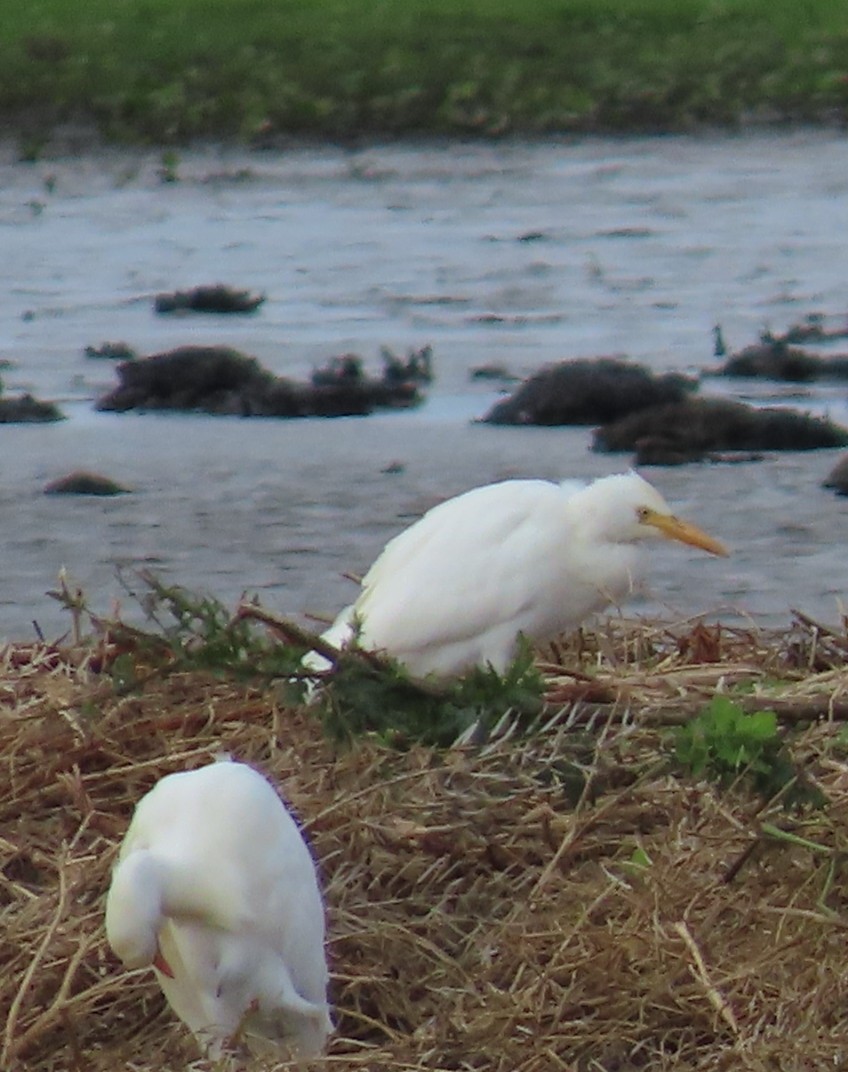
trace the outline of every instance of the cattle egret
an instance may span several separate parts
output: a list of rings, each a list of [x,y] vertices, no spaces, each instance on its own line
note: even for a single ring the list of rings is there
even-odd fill
[[[600,478],[587,486],[579,481],[510,480],[477,488],[439,504],[389,542],[363,579],[359,599],[343,610],[323,638],[337,647],[347,646],[355,636],[360,647],[392,655],[415,677],[456,675],[474,666],[488,665],[502,674],[515,656],[519,635],[541,642],[580,625],[592,612],[622,600],[632,591],[640,570],[640,544],[657,537],[680,541],[719,556],[727,554],[726,548],[698,528],[675,517],[659,492],[635,472]],[[314,652],[303,660],[307,669],[322,670],[331,665]]]
[[[129,969],[153,966],[169,1004],[212,1057],[220,1058],[227,1040],[243,1041],[252,1049],[295,1060],[319,1054],[332,1027],[326,997],[328,978],[324,946],[324,910],[312,858],[295,822],[266,778],[244,764],[222,760],[192,771],[167,775],[138,803],[114,871],[106,905],[106,932],[111,947]]]

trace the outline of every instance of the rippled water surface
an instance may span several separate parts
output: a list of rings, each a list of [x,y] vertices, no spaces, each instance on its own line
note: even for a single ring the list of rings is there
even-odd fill
[[[51,426],[2,426],[0,636],[33,637],[33,619],[50,636],[66,628],[66,616],[45,594],[64,565],[100,611],[121,593],[114,564],[148,564],[164,578],[233,601],[246,589],[281,613],[333,612],[353,594],[343,571],[363,572],[386,539],[442,497],[507,475],[592,476],[627,467],[628,458],[590,454],[587,429],[511,429],[474,425],[496,397],[491,384],[471,383],[468,370],[483,363],[505,364],[521,376],[556,358],[621,353],[659,369],[701,371],[713,364],[711,326],[719,320],[731,346],[746,345],[767,324],[777,331],[815,309],[840,315],[848,309],[846,226],[848,142],[838,135],[800,133],[711,139],[676,138],[472,146],[459,145],[295,150],[281,154],[193,153],[180,157],[178,183],[160,182],[157,157],[113,152],[25,164],[0,163],[0,357],[13,363],[2,375],[8,393],[25,390],[59,402],[69,419]],[[679,509],[734,547],[733,558],[719,561],[675,546],[657,549],[642,611],[748,613],[764,624],[784,624],[793,605],[832,620],[846,591],[843,572],[848,503],[819,488],[839,452],[775,455],[760,463],[651,471],[650,477]],[[380,347],[433,346],[437,376],[425,405],[416,411],[342,420],[264,421],[177,415],[98,414],[91,402],[116,380],[111,363],[86,359],[82,347],[122,339],[144,354],[186,343],[227,343],[253,354],[277,373],[303,377],[333,354],[356,350],[378,372]],[[153,293],[218,281],[264,291],[268,299],[254,317],[155,317]],[[131,486],[135,494],[108,500],[43,495],[43,484],[76,468],[92,468]],[[757,390],[736,384],[734,391],[830,414],[848,424],[844,389]]]

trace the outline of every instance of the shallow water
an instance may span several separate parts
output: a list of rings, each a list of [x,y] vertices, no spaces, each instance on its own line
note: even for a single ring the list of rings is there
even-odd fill
[[[332,613],[354,592],[343,571],[363,572],[387,538],[440,498],[507,475],[592,476],[625,468],[629,459],[588,453],[589,429],[495,429],[472,423],[496,398],[492,386],[469,381],[471,367],[498,362],[523,375],[549,360],[622,352],[657,369],[700,371],[713,364],[710,327],[720,320],[730,346],[747,345],[767,323],[777,332],[812,310],[845,311],[847,144],[842,136],[808,132],[737,137],[567,141],[529,145],[298,149],[279,154],[200,151],[181,157],[179,183],[160,183],[157,157],[111,151],[26,165],[0,162],[0,357],[15,362],[2,376],[8,392],[25,389],[60,402],[70,419],[54,426],[0,426],[4,454],[0,495],[5,536],[0,583],[0,636],[31,638],[35,619],[48,636],[66,628],[67,616],[45,594],[63,565],[102,612],[122,593],[113,565],[148,564],[166,579],[233,601],[246,589],[283,614]],[[818,487],[840,452],[769,456],[763,463],[650,471],[648,475],[677,507],[734,547],[732,559],[718,560],[678,547],[658,549],[641,610],[751,616],[763,624],[784,624],[793,605],[832,620],[844,590],[842,563],[848,503]],[[145,354],[185,343],[228,343],[254,355],[278,373],[303,376],[331,355],[356,350],[378,371],[380,347],[434,346],[437,378],[420,410],[341,420],[271,421],[176,415],[97,414],[91,401],[115,382],[111,363],[84,358],[83,346],[122,339]],[[156,317],[150,299],[155,292],[217,281],[264,291],[269,299],[252,317]],[[706,384],[704,388],[796,405],[848,422],[845,390]],[[42,495],[43,484],[76,468],[92,468],[133,487],[135,494],[110,500]]]

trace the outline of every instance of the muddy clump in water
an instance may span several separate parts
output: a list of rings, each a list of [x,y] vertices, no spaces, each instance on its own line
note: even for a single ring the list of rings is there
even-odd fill
[[[102,411],[157,410],[202,412],[219,415],[273,417],[343,416],[366,415],[378,407],[415,405],[421,400],[415,384],[403,381],[395,384],[348,376],[339,376],[324,382],[306,384],[273,375],[254,358],[227,347],[186,346],[138,360],[125,362],[117,367],[120,385],[97,401],[97,409]]]
[[[649,406],[681,401],[697,388],[696,382],[676,373],[657,375],[639,365],[615,358],[597,358],[563,362],[543,368],[523,383],[507,398],[497,403],[482,420],[486,423],[554,426],[559,425],[604,424]]]
[[[803,451],[848,445],[848,431],[830,421],[781,407],[759,408],[737,401],[715,398],[693,398],[685,401],[642,410],[595,430],[592,450],[604,453],[636,451],[648,444],[656,457],[661,446],[669,455],[691,461],[704,460],[711,452],[732,451]]]

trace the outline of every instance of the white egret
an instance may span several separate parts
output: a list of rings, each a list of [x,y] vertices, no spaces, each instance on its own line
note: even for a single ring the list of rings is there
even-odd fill
[[[589,614],[626,597],[638,579],[641,543],[656,537],[677,540],[720,556],[728,553],[720,543],[694,526],[675,517],[659,492],[634,471],[598,479],[587,486],[580,481],[511,480],[480,487],[443,502],[389,542],[365,576],[358,600],[343,610],[323,638],[338,647],[347,646],[355,636],[360,647],[391,654],[415,676],[451,676],[486,663],[502,673],[514,657],[519,634],[540,642],[578,626]],[[330,664],[313,652],[303,660],[308,669],[326,669]]]
[[[111,947],[129,969],[153,966],[169,1004],[212,1057],[219,1058],[228,1039],[244,1040],[251,1049],[297,1059],[319,1054],[332,1027],[326,997],[328,978],[324,946],[324,911],[312,857],[294,820],[266,778],[242,763],[221,760],[196,770],[167,775],[138,803],[114,870],[106,906],[106,932]]]

